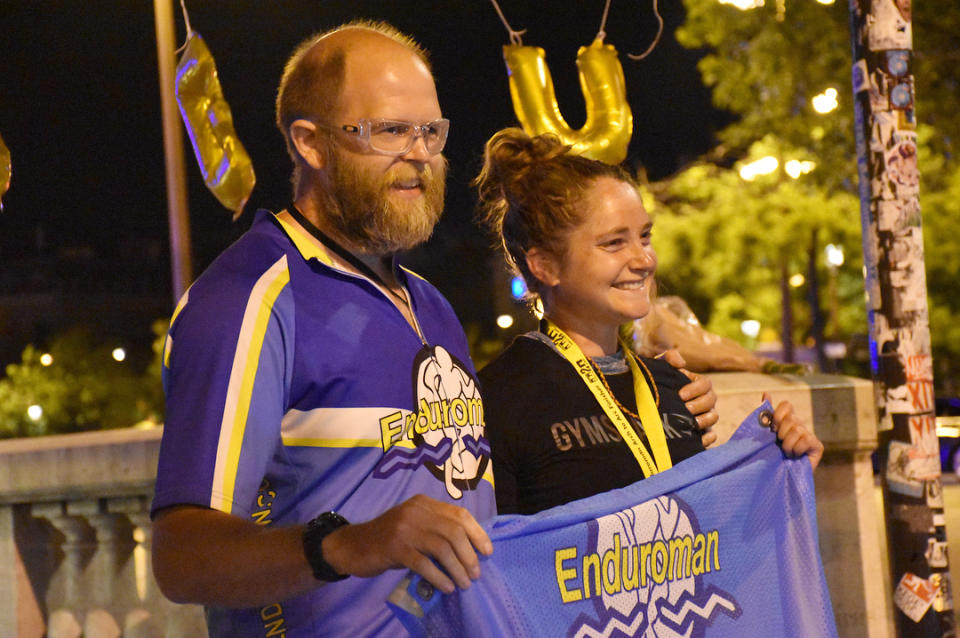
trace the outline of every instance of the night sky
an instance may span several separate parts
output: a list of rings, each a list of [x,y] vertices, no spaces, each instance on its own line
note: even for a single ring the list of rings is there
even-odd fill
[[[51,288],[66,294],[153,296],[162,307],[171,307],[163,153],[152,2],[121,0],[2,0],[0,12],[0,133],[12,154],[13,176],[0,218],[0,299]],[[258,184],[237,223],[206,189],[185,136],[195,275],[248,226],[257,207],[281,208],[289,201],[291,164],[273,120],[275,89],[285,60],[297,43],[312,33],[357,17],[384,19],[416,37],[431,53],[442,109],[453,124],[446,152],[450,165],[446,213],[431,242],[404,260],[445,292],[464,321],[490,322],[489,241],[472,223],[475,199],[467,184],[479,168],[483,142],[500,127],[516,125],[501,51],[509,36],[488,0],[417,1],[187,0],[192,27],[203,36],[217,63],[220,79],[238,134],[253,160]],[[683,20],[681,2],[660,3],[666,25],[660,44],[647,59],[634,63],[624,54],[643,52],[657,31],[650,2],[613,1],[604,40],[620,51],[635,126],[627,162],[645,169],[652,179],[665,177],[712,146],[712,132],[725,122],[725,115],[712,109],[695,67],[699,54],[679,47],[672,33]],[[599,31],[603,0],[503,1],[501,7],[514,29],[527,29],[523,43],[545,48],[562,112],[570,125],[581,126],[585,114],[575,66],[576,48],[590,44]],[[178,45],[186,33],[177,5]]]

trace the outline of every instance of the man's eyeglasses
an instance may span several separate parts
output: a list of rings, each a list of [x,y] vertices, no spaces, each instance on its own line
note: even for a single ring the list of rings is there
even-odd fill
[[[363,141],[368,149],[377,153],[394,156],[404,155],[412,149],[417,139],[422,137],[427,151],[432,155],[441,153],[445,145],[449,130],[449,119],[440,119],[419,125],[408,122],[379,119],[375,120],[362,119],[355,125],[343,125],[338,128],[314,121],[316,125],[331,131],[340,130],[352,135]]]

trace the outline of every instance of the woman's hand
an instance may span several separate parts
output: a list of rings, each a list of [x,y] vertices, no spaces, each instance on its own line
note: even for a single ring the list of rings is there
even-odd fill
[[[717,434],[711,431],[711,427],[718,422],[719,416],[715,409],[717,398],[709,378],[689,371],[684,368],[685,362],[677,350],[672,349],[664,352],[661,357],[671,365],[687,376],[691,381],[679,390],[679,396],[684,401],[687,408],[694,416],[702,433],[702,441],[705,448],[717,441]]]
[[[792,404],[788,401],[782,401],[775,407],[773,419],[775,431],[781,448],[788,457],[795,458],[806,454],[811,464],[812,469],[816,469],[824,453],[824,445],[811,430],[807,429],[796,415]],[[762,400],[773,402],[770,394],[765,392]]]

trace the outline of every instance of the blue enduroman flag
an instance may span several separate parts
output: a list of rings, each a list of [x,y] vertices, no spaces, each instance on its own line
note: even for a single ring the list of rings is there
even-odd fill
[[[414,636],[487,637],[641,637],[645,638],[766,636],[808,638],[837,636],[836,629],[819,553],[812,473],[807,459],[786,460],[772,432],[761,424],[772,422],[771,406],[766,402],[741,424],[729,442],[684,461],[669,470],[629,486],[528,516],[502,515],[486,524],[495,552],[482,563],[483,576],[468,589],[445,597],[412,573],[391,595],[389,605]]]

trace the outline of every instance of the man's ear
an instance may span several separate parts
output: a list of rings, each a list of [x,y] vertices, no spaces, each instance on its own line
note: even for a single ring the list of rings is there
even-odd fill
[[[307,165],[316,170],[322,169],[325,163],[324,155],[318,147],[317,128],[314,123],[306,119],[297,119],[289,126],[289,134],[291,141],[297,152]]]
[[[546,286],[556,286],[559,282],[559,264],[556,258],[550,253],[537,247],[534,247],[526,252],[525,257],[528,268],[533,276]]]

